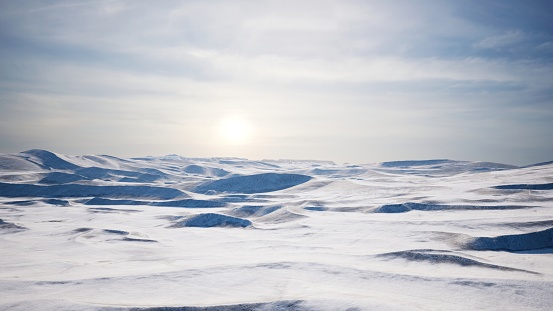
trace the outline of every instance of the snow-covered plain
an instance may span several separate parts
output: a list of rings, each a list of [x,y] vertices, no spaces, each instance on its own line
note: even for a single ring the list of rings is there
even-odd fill
[[[362,165],[338,165],[330,162],[269,160],[259,161],[231,158],[196,159],[175,156],[122,159],[110,156],[66,156],[42,150],[31,150],[17,154],[0,154],[0,309],[5,310],[550,310],[553,305],[553,163],[519,167],[494,163],[441,160],[388,162]]]

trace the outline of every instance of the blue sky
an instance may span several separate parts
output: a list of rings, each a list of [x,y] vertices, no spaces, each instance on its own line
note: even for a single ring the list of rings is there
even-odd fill
[[[553,160],[553,2],[546,1],[209,1],[0,1],[0,152],[17,152],[37,147],[66,154],[110,154],[123,157],[171,154],[196,157],[235,156],[254,159],[273,158],[323,159],[341,162],[365,163],[389,160],[443,158],[525,164]]]

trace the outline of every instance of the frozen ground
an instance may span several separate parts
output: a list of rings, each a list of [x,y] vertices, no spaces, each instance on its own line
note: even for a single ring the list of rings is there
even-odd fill
[[[175,156],[120,159],[109,156],[67,156],[32,149],[21,154],[0,154],[0,309],[5,310],[538,310],[550,310],[553,302],[553,163],[522,168],[494,163],[440,160],[391,162],[362,165],[338,165],[328,162],[304,161],[253,161],[227,158],[195,159]]]

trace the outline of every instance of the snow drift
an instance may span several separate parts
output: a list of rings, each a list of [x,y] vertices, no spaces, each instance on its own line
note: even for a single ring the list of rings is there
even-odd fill
[[[96,197],[89,200],[83,204],[90,205],[132,205],[153,206],[168,207],[191,208],[215,208],[222,207],[226,206],[226,203],[217,201],[208,200],[186,199],[179,200],[159,201],[150,201],[128,200],[121,200],[101,198]]]
[[[79,166],[60,158],[59,156],[49,151],[37,149],[33,149],[21,153],[27,160],[43,168],[48,169],[71,170],[80,168]]]
[[[412,250],[387,253],[379,255],[377,256],[388,259],[404,259],[410,261],[426,262],[432,264],[451,264],[466,267],[476,267],[494,269],[509,271],[519,271],[533,273],[529,271],[496,265],[486,263],[454,254],[448,251],[442,251],[429,249],[427,250]]]
[[[172,227],[199,227],[203,228],[218,227],[247,227],[253,224],[248,220],[236,217],[213,213],[205,213],[189,217],[184,220],[179,221],[175,223]]]
[[[304,175],[298,174],[272,173],[264,173],[260,174],[243,176],[236,176],[204,183],[196,187],[193,191],[199,193],[206,193],[210,191],[218,192],[237,193],[243,193],[248,194],[270,192],[281,190],[296,186],[312,179],[312,177]]]
[[[496,189],[509,190],[553,190],[553,183],[547,183],[545,184],[519,184],[501,185],[493,187]]]
[[[41,186],[29,184],[13,184],[0,182],[0,196],[9,197],[44,197],[48,198],[79,197],[97,197],[120,198],[120,197],[135,198],[167,199],[171,199],[188,196],[185,193],[177,189],[151,186],[105,186],[91,185],[71,184],[61,185]]]
[[[540,231],[522,234],[504,235],[495,237],[480,237],[474,238],[469,242],[465,244],[465,247],[469,249],[482,251],[486,250],[499,251],[521,251],[538,250],[546,248],[553,248],[553,227],[542,231]]]
[[[21,231],[27,230],[27,228],[15,224],[10,222],[7,222],[2,219],[0,219],[0,232],[5,233],[13,233]]]
[[[477,205],[451,205],[437,204],[423,203],[405,202],[407,203],[393,204],[386,204],[379,207],[374,210],[375,213],[402,213],[407,212],[412,210],[427,211],[459,210],[502,210],[515,209],[530,208],[526,206],[510,205],[485,206]]]

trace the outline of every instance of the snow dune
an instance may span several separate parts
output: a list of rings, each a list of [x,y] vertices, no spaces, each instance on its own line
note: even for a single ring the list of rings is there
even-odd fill
[[[547,183],[545,184],[519,184],[503,185],[495,186],[494,188],[498,189],[509,190],[553,190],[553,183]]]
[[[154,206],[172,207],[193,208],[215,208],[222,207],[226,206],[226,203],[218,201],[208,200],[184,199],[178,200],[156,201],[123,200],[100,198],[96,197],[89,200],[84,203],[86,205],[131,205]]]
[[[206,307],[171,307],[137,308],[127,308],[129,309],[122,308],[114,309],[113,311],[119,310],[132,311],[236,311],[259,310],[292,311],[305,311],[312,310],[311,307],[298,300],[299,301],[279,301],[264,303],[241,304]]]
[[[3,221],[5,220],[0,219],[0,232],[4,233],[8,232],[11,233],[27,230],[27,228],[15,224],[13,223]]]
[[[380,164],[378,169],[386,172],[415,174],[419,175],[428,176],[438,175],[443,176],[454,175],[464,173],[474,173],[498,171],[514,169],[519,168],[516,166],[490,162],[479,162],[459,161],[443,159],[439,159],[435,160],[400,161],[384,162]]]
[[[450,205],[438,204],[424,203],[406,202],[408,203],[392,204],[386,204],[381,206],[374,210],[375,213],[400,213],[417,210],[420,211],[433,211],[456,210],[496,210],[515,209],[530,208],[529,206],[507,205]]]
[[[10,204],[22,206],[26,206],[38,204],[46,204],[58,206],[68,206],[72,204],[67,200],[53,199],[39,199],[37,200],[20,200],[7,202]]]
[[[521,167],[496,163],[447,160],[422,160],[342,165],[327,161],[267,160],[259,161],[237,158],[189,158],[175,155],[126,159],[105,155],[64,155],[43,150],[31,150],[16,154],[0,154],[0,245],[4,252],[0,259],[0,310],[409,310],[549,310],[553,304],[553,192],[551,188],[552,163]]]
[[[180,220],[172,226],[177,228],[182,227],[199,227],[203,228],[216,227],[247,227],[253,225],[250,221],[236,217],[233,217],[220,214],[212,213],[207,213],[203,214],[200,214],[189,217],[183,220]]]
[[[194,190],[194,192],[205,193],[212,191],[216,192],[243,193],[249,194],[254,193],[260,193],[277,191],[296,186],[308,181],[312,178],[306,175],[296,174],[274,173],[262,173],[264,174],[259,174],[243,176],[236,176],[218,180],[207,182],[198,186]]]
[[[184,168],[183,171],[190,174],[194,174],[208,176],[221,177],[225,176],[229,174],[230,173],[222,169],[216,168],[197,165],[192,164],[194,165],[189,165]]]
[[[40,184],[61,184],[70,183],[83,180],[87,180],[91,178],[88,178],[88,177],[76,174],[60,172],[52,172],[44,175],[44,177],[37,182]]]
[[[478,237],[473,239],[464,246],[474,250],[511,251],[519,251],[538,250],[548,248],[553,248],[553,227],[542,231],[519,234],[504,235],[495,237]]]
[[[268,214],[272,213],[282,208],[282,206],[257,206],[246,205],[235,209],[230,213],[239,217],[258,216],[264,216]]]
[[[45,169],[52,169],[67,170],[78,169],[79,166],[60,158],[59,156],[51,152],[45,150],[33,149],[21,153],[25,159]]]
[[[412,161],[414,160],[406,161],[393,161],[383,162],[382,161],[381,166],[388,167],[408,167],[419,166],[436,165],[448,163],[452,162],[452,161],[445,159],[436,159],[434,160],[426,160]]]
[[[108,169],[97,167],[88,167],[75,170],[75,173],[88,179],[114,179],[121,182],[153,182],[163,178],[166,175],[163,173],[158,171],[153,173],[147,173],[131,171],[123,170]]]
[[[0,156],[0,169],[4,171],[31,171],[38,170],[42,169],[40,165],[36,163],[29,161],[24,157],[15,155],[4,154]]]
[[[122,197],[133,198],[167,199],[171,199],[188,196],[180,190],[171,188],[148,186],[108,186],[72,184],[60,185],[42,186],[27,184],[22,184],[0,183],[0,190],[3,197],[41,197],[52,198],[73,197],[97,197],[118,198]]]
[[[534,273],[534,272],[486,263],[472,259],[457,255],[449,251],[440,251],[431,249],[429,250],[412,250],[388,253],[379,255],[379,257],[390,259],[396,259],[398,258],[410,261],[415,261],[426,262],[432,264],[451,264],[466,267],[476,267],[509,271],[517,271],[530,273]]]
[[[112,229],[102,229],[82,228],[74,230],[80,240],[86,239],[88,244],[89,243],[106,243],[131,242],[136,242],[157,243],[157,240],[150,239],[142,234],[135,232],[130,232],[122,230]]]

